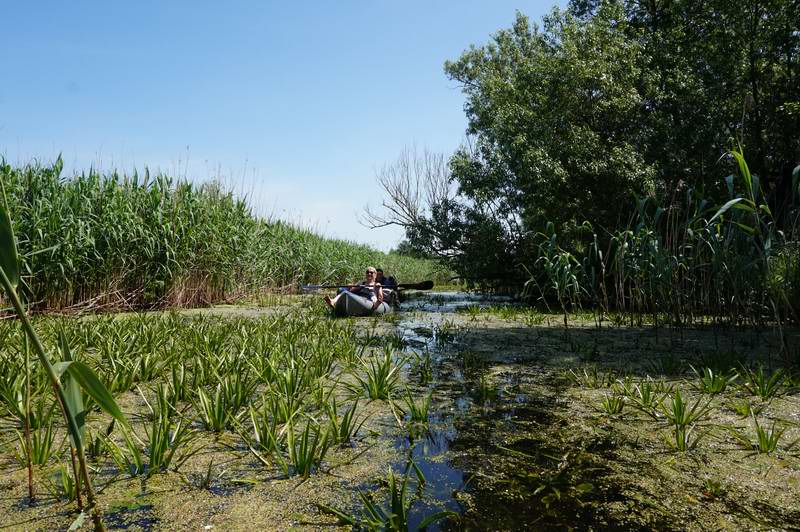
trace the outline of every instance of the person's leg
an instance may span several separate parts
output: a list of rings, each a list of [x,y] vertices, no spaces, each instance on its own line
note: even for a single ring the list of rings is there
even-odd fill
[[[332,298],[327,295],[323,297],[325,301],[332,309],[336,307],[336,303],[343,294],[343,292],[339,292],[336,296]]]

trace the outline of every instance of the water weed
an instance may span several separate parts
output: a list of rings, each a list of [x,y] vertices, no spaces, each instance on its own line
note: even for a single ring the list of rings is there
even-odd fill
[[[672,395],[664,398],[660,405],[660,411],[669,423],[677,427],[686,427],[694,424],[702,420],[710,412],[710,401],[704,401],[702,397],[698,397],[692,405],[683,399],[680,390],[676,390]]]
[[[692,366],[690,366],[697,379],[694,385],[697,390],[703,393],[710,394],[718,394],[724,392],[728,386],[734,383],[738,378],[738,373],[720,372],[707,367],[700,372]]]
[[[665,437],[665,441],[669,447],[678,452],[686,452],[694,449],[705,436],[703,433],[693,434],[697,426],[693,424],[686,425],[676,424],[672,425],[670,434]]]
[[[617,415],[623,412],[625,404],[625,398],[620,395],[605,395],[600,404],[601,410],[607,414],[612,415]]]
[[[56,499],[71,502],[76,500],[78,495],[78,487],[77,483],[67,467],[63,465],[59,465],[54,474],[45,481],[46,488],[50,495]]]
[[[405,411],[408,423],[427,424],[429,417],[429,413],[432,401],[433,392],[432,391],[422,397],[421,401],[416,401],[411,394],[411,392],[407,389],[404,397]]]
[[[417,482],[417,493],[421,493],[425,483],[425,479],[420,469],[414,463],[409,463],[401,479],[390,469],[386,480],[389,504],[385,507],[375,502],[372,495],[359,490],[359,497],[363,506],[359,515],[352,514],[327,505],[319,505],[320,509],[325,512],[336,516],[341,524],[350,525],[356,529],[375,530],[383,530],[397,532],[406,532],[410,531],[409,514],[412,506],[419,497],[413,497],[409,495],[410,474],[412,468],[416,474]],[[445,511],[440,511],[425,517],[419,524],[417,529],[421,530],[443,519],[458,517],[453,512]]]
[[[566,379],[576,385],[594,389],[610,387],[615,382],[615,376],[613,372],[601,372],[596,365],[590,365],[577,370],[571,369],[567,370],[564,375]]]
[[[350,407],[341,415],[339,415],[336,399],[334,398],[329,405],[327,412],[329,420],[329,433],[336,444],[343,445],[351,443],[364,423],[367,419],[366,417],[362,418],[360,423],[356,415],[356,411],[358,406],[358,398],[356,398]]]
[[[330,431],[322,429],[318,423],[311,419],[306,422],[305,427],[299,435],[295,432],[295,421],[290,421],[287,426],[286,451],[286,459],[280,461],[286,475],[297,475],[307,479],[320,465],[331,445]]]
[[[54,422],[51,420],[31,431],[30,447],[22,432],[16,431],[18,443],[15,453],[18,461],[24,466],[27,462],[27,457],[29,456],[33,465],[43,466],[49,463],[56,451],[54,446],[55,436],[55,429]]]
[[[778,445],[787,428],[778,426],[775,420],[769,429],[761,426],[756,416],[751,414],[751,418],[753,427],[754,441],[742,431],[733,430],[733,434],[743,448],[751,450],[756,453],[765,454],[771,454],[778,450]]]
[[[375,400],[388,400],[398,385],[399,379],[399,366],[395,364],[392,358],[393,352],[388,349],[384,349],[383,356],[370,359],[368,362],[363,360],[361,361],[360,368],[363,373],[355,373],[354,376],[358,384],[350,387],[355,393],[358,394],[364,393],[368,398]]]
[[[728,405],[732,410],[742,418],[749,417],[752,415],[759,415],[764,408],[764,404],[755,405],[749,400],[732,400]]]
[[[780,369],[774,372],[769,376],[765,374],[763,366],[759,366],[755,371],[745,368],[743,388],[752,395],[756,396],[765,401],[769,400],[778,395],[781,389],[784,373]]]

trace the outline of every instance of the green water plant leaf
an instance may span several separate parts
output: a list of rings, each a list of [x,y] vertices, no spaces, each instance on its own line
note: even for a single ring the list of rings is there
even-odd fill
[[[55,373],[60,376],[66,372],[77,381],[80,386],[91,398],[95,400],[99,407],[114,418],[122,423],[127,425],[127,421],[113,397],[91,369],[85,364],[79,361],[71,360],[54,364]]]
[[[19,261],[16,243],[6,198],[5,188],[0,180],[0,193],[2,193],[2,202],[0,205],[0,269],[2,269],[14,289],[19,285]]]
[[[67,371],[63,376],[64,391],[66,406],[70,411],[76,422],[79,433],[78,437],[83,441],[85,440],[85,417],[86,413],[80,388],[78,381]],[[59,333],[59,344],[63,360],[67,362],[73,362],[73,357],[65,334],[62,329]]]

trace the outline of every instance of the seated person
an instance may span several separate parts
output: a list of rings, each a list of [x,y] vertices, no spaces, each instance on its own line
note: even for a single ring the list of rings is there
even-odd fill
[[[394,289],[397,287],[397,283],[396,279],[392,276],[385,276],[383,270],[380,268],[376,268],[377,276],[376,280],[381,286],[385,288]]]
[[[376,282],[377,274],[377,270],[373,267],[368,267],[365,274],[365,280],[356,285],[351,286],[346,290],[368,298],[373,302],[372,309],[375,310],[383,302],[384,296],[380,283]],[[324,298],[325,302],[333,309],[334,309],[339,298],[344,297],[342,292],[332,298],[326,295]]]

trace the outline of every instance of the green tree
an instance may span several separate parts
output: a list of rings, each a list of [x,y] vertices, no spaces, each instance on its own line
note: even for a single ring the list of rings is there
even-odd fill
[[[621,5],[608,4],[587,21],[557,10],[544,19],[542,30],[531,26],[526,16],[519,14],[512,29],[499,31],[487,46],[470,48],[457,60],[445,64],[447,74],[462,85],[467,101],[468,132],[475,137],[474,147],[457,151],[450,164],[462,194],[479,203],[497,201],[501,211],[518,220],[519,229],[525,232],[542,227],[547,220],[562,224],[588,219],[611,226],[626,220],[627,213],[619,208],[634,194],[653,193],[658,169],[646,161],[647,138],[640,134],[646,112],[639,86],[644,75],[642,46],[627,37],[625,15]]]
[[[584,245],[580,228],[587,219],[600,234],[629,224],[639,203],[634,198],[650,197],[669,211],[680,211],[689,189],[714,203],[728,198],[729,190],[721,176],[733,173],[733,162],[721,157],[736,145],[741,146],[766,195],[779,227],[793,200],[792,171],[800,160],[800,34],[797,0],[748,0],[737,5],[721,0],[573,0],[566,11],[554,10],[535,26],[520,12],[511,28],[499,31],[484,46],[472,46],[458,58],[445,64],[446,74],[461,85],[465,98],[469,141],[450,158],[448,179],[453,190],[406,217],[398,217],[412,246],[437,254],[468,279],[502,284],[528,278],[523,266],[537,263],[538,236],[550,221],[576,252]],[[391,194],[389,205],[399,205]]]
[[[718,0],[699,2],[688,0],[627,0],[621,4],[626,22],[624,30],[629,39],[639,44],[646,60],[640,91],[644,98],[647,117],[640,130],[650,138],[645,158],[659,167],[662,191],[671,194],[682,182],[702,190],[720,185],[718,160],[736,141],[742,145],[753,172],[759,176],[780,225],[792,199],[792,171],[800,158],[800,6],[796,0],[747,0],[735,3]],[[583,20],[593,20],[606,8],[607,2],[596,0],[572,0],[570,10]]]

